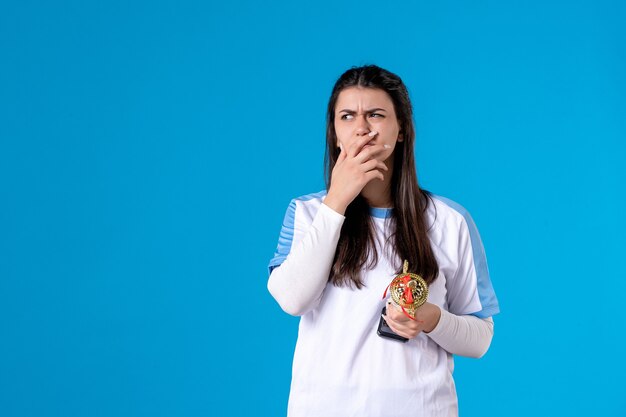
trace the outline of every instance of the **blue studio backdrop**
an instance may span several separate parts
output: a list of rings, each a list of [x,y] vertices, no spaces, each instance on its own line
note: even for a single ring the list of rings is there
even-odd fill
[[[456,358],[455,376],[462,416],[624,416],[625,326],[621,307],[626,286],[625,246],[626,32],[626,3],[619,1],[342,2],[174,1],[27,1],[3,2],[0,10],[0,410],[1,416],[285,416],[298,319],[282,312],[267,291],[267,265],[274,252],[285,211],[291,198],[323,189],[325,108],[334,80],[350,66],[374,63],[400,75],[409,88],[415,111],[418,176],[423,187],[458,202],[470,211],[481,233],[502,313],[495,317],[495,335],[489,352],[481,359]]]

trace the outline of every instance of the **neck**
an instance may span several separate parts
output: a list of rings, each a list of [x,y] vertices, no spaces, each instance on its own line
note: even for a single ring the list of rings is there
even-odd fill
[[[393,172],[393,157],[389,157],[385,162],[385,163],[389,169],[388,171],[382,171],[384,176],[384,182],[379,179],[375,179],[366,184],[361,193],[371,207],[377,207],[386,208],[394,206],[391,196],[391,179]]]

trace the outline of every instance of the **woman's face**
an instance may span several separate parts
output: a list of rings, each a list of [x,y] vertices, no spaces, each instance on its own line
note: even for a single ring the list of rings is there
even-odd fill
[[[381,161],[386,161],[393,153],[396,142],[404,140],[399,136],[400,128],[390,96],[383,89],[358,87],[348,87],[341,91],[336,102],[334,123],[337,140],[336,146],[340,147],[349,148],[353,142],[373,131],[379,132],[372,139],[371,144],[386,144],[391,147],[375,158]]]

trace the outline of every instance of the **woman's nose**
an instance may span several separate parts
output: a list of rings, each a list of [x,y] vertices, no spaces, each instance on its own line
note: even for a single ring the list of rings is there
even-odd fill
[[[362,135],[366,134],[370,132],[370,128],[365,115],[361,115],[357,117],[356,125],[357,124],[356,132],[358,135]]]

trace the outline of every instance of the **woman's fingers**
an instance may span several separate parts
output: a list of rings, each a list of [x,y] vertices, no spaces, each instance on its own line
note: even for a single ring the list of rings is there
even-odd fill
[[[386,150],[385,145],[379,144],[369,146],[362,149],[353,159],[359,163],[362,163],[367,161],[373,159],[381,154]]]
[[[361,164],[361,167],[364,172],[370,171],[374,169],[381,169],[387,171],[389,171],[385,163],[384,165],[384,162],[373,159]]]
[[[356,171],[366,174],[370,174],[372,175],[367,175],[363,178],[366,183],[375,178],[379,178],[384,181],[384,176],[381,171],[388,171],[388,168],[384,162],[373,159],[362,164],[355,166]],[[346,159],[345,153],[343,151],[338,158],[336,165]]]
[[[343,145],[341,144],[339,144],[340,149],[340,153],[337,160],[337,163],[341,162],[346,159],[346,155],[347,155],[346,151]]]
[[[403,313],[403,311],[398,306],[388,301],[387,306],[387,313],[392,319],[393,320],[398,323],[404,323],[412,321]]]
[[[385,177],[383,173],[389,170],[387,166],[383,162],[376,159],[377,155],[385,150],[384,145],[375,145],[363,147],[374,138],[378,133],[375,131],[368,135],[359,138],[349,146],[347,147],[342,143],[338,143],[340,150],[338,157],[332,172],[332,178],[331,185],[328,195],[332,196],[329,200],[333,200],[339,212],[343,213],[342,209],[348,206],[361,191],[366,184],[375,179],[384,181]]]
[[[392,303],[388,302],[386,310],[385,320],[391,329],[396,333],[402,336],[410,339],[416,337],[419,333],[423,331],[423,326],[420,324],[424,322],[412,320],[405,316],[401,309]]]
[[[409,339],[413,337],[410,332],[408,332],[400,325],[396,322],[391,319],[388,315],[383,315],[383,318],[387,324],[392,330],[395,333],[401,336]]]
[[[418,335],[422,330],[420,326],[416,323],[409,320],[405,321],[400,321],[402,320],[392,318],[388,313],[385,317],[385,319],[390,328],[396,333],[402,336],[410,339]]]
[[[349,157],[355,157],[362,149],[367,143],[374,139],[378,132],[373,131],[369,134],[364,136],[353,142],[347,151]]]
[[[381,180],[382,181],[384,181],[384,176],[380,171],[376,170],[373,170],[369,171],[364,174],[365,178],[365,184],[366,184],[370,181],[377,178]]]

